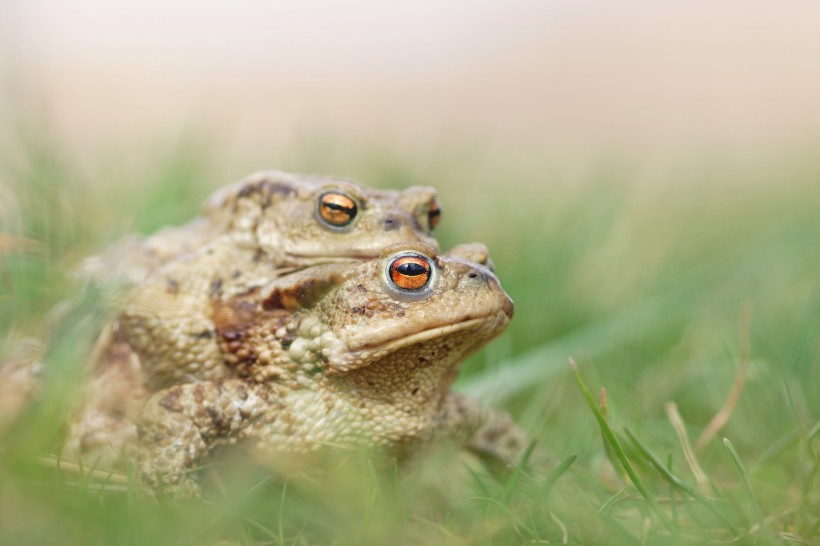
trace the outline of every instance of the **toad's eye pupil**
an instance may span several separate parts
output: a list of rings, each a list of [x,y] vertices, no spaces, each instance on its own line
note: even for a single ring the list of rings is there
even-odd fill
[[[433,201],[428,212],[428,223],[430,230],[435,229],[438,224],[440,220],[441,214],[441,207],[437,201]]]
[[[432,268],[430,264],[425,258],[418,256],[402,256],[393,261],[389,268],[391,281],[399,288],[405,290],[418,290],[425,287],[431,278]]]
[[[331,226],[338,227],[342,227],[350,223],[356,216],[358,207],[355,201],[350,197],[343,193],[337,192],[327,192],[320,197],[318,210],[320,218]]]
[[[404,275],[409,276],[416,276],[428,273],[428,268],[423,265],[413,262],[401,263],[397,268],[396,268],[398,272]]]

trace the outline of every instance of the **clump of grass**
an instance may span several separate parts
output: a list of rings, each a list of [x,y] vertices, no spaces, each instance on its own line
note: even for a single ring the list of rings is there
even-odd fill
[[[749,473],[729,439],[724,438],[723,443],[741,477],[747,503],[752,507],[753,515],[751,519],[743,517],[743,511],[735,497],[707,495],[672,472],[669,465],[665,465],[630,429],[624,427],[624,432],[636,449],[636,453],[672,487],[669,497],[662,502],[669,507],[662,510],[660,500],[648,488],[601,409],[595,402],[575,362],[570,358],[571,366],[584,399],[598,422],[606,448],[611,450],[628,477],[624,487],[602,505],[598,512],[609,512],[611,506],[631,488],[635,488],[671,536],[658,536],[666,543],[675,543],[682,539],[684,544],[696,539],[700,543],[755,543],[769,544],[776,541],[769,524],[777,523],[780,528],[776,535],[782,540],[809,544],[816,531],[816,516],[810,516],[804,521],[803,536],[793,531],[794,520],[782,518],[785,514],[794,515],[815,504],[809,495],[805,494],[793,499],[794,505],[782,509],[781,514],[766,517],[755,495]],[[708,483],[717,483],[716,479],[708,479],[695,459],[689,462],[694,475],[703,475],[701,489],[711,489]],[[694,501],[712,516],[711,522],[702,516],[695,517],[690,501]],[[680,432],[681,420],[674,407],[669,413],[671,426]],[[691,451],[687,440],[681,439],[681,451]],[[685,519],[679,516],[681,506],[687,509],[690,518]],[[736,487],[722,481],[721,489]],[[810,443],[813,431],[805,437]],[[681,494],[683,498],[676,498],[675,491]]]

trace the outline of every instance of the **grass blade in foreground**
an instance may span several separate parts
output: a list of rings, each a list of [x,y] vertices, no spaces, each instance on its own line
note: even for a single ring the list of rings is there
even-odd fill
[[[747,472],[739,456],[728,438],[723,438],[723,441],[744,481],[744,485],[755,513],[760,529],[766,533],[769,539],[772,539],[770,531],[766,525],[763,513],[752,488],[751,481]]]
[[[648,448],[641,443],[631,430],[626,427],[625,431],[627,435],[639,451],[671,485],[696,500],[724,523],[733,534],[737,534],[737,530],[729,520],[713,506],[709,498],[704,495],[694,487],[675,476],[671,472]]]
[[[648,503],[666,529],[673,534],[677,534],[675,529],[670,521],[662,511],[659,505],[635,471],[609,425],[597,405],[592,395],[581,377],[580,370],[574,360],[570,357],[569,361],[580,389],[588,405],[598,421],[605,439],[609,443],[618,459],[634,485]]]
[[[558,480],[570,467],[574,463],[578,456],[576,453],[564,459],[554,470],[553,469],[547,477],[542,487],[545,493],[549,493],[549,492]]]

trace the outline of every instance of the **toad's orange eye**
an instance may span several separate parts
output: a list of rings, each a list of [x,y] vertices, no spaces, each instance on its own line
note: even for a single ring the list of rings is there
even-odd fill
[[[428,212],[428,225],[430,230],[435,229],[439,222],[441,215],[441,208],[439,203],[436,199],[432,203]]]
[[[320,197],[318,205],[318,213],[321,219],[333,227],[343,227],[352,222],[357,213],[358,207],[356,203],[352,198],[345,194],[340,192],[326,192]]]
[[[389,269],[390,278],[397,287],[404,290],[418,290],[425,287],[428,283],[432,274],[432,269],[430,263],[425,259],[419,256],[403,256],[396,259],[390,264]]]

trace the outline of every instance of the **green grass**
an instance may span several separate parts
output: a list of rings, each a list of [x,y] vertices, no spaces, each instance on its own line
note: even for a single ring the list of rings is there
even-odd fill
[[[63,417],[71,403],[102,313],[92,300],[60,306],[78,289],[70,271],[82,259],[129,230],[148,231],[192,217],[211,189],[226,181],[211,178],[214,151],[205,146],[182,146],[149,168],[127,172],[116,164],[85,171],[43,136],[22,135],[18,151],[1,159],[0,341],[6,359],[14,355],[27,335],[49,340],[45,358],[49,372],[42,397],[0,433],[0,544],[203,544],[227,540],[242,544],[542,544],[817,544],[820,540],[820,179],[820,163],[809,157],[741,168],[715,162],[649,171],[638,162],[602,163],[574,184],[543,172],[544,166],[477,162],[483,150],[444,150],[421,166],[394,154],[369,151],[340,162],[313,149],[276,167],[351,174],[364,183],[391,187],[417,182],[439,185],[445,212],[438,235],[444,246],[478,239],[489,245],[499,278],[518,306],[509,331],[466,364],[458,388],[510,412],[538,439],[529,466],[500,484],[472,461],[437,454],[417,468],[402,473],[361,453],[341,453],[316,470],[281,477],[226,460],[212,478],[208,503],[149,503],[136,496],[127,476],[108,476],[96,468],[58,469],[55,461]],[[693,446],[726,401],[741,365],[743,389],[725,425],[688,459],[680,434]],[[670,422],[667,403],[674,402],[683,424]],[[606,405],[591,395],[606,387]],[[575,375],[568,362],[570,356],[579,364]],[[695,463],[706,477],[697,480]]]

